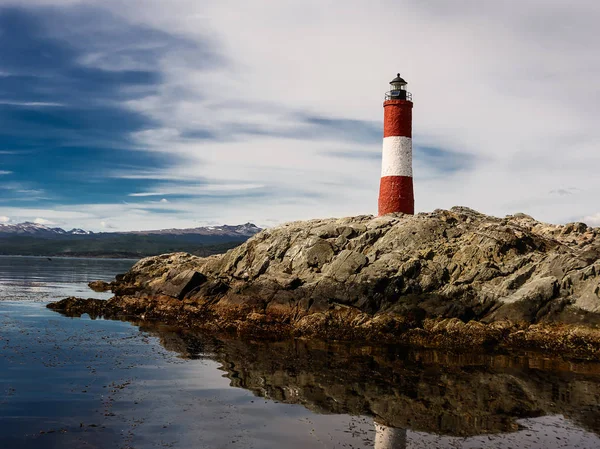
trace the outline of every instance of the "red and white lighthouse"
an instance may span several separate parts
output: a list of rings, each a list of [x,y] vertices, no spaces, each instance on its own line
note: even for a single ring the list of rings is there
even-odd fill
[[[381,216],[389,213],[400,212],[408,214],[414,214],[414,200],[412,164],[412,111],[413,105],[411,93],[406,90],[407,83],[399,74],[390,82],[391,90],[385,94],[384,109],[384,131],[382,161],[382,167],[378,207],[378,214]]]

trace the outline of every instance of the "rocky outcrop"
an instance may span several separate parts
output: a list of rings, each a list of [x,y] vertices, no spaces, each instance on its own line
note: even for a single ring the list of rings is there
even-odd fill
[[[313,335],[338,339],[356,338],[398,340],[421,344],[486,345],[519,343],[534,346],[550,345],[550,341],[560,339],[560,345],[584,346],[596,338],[595,329],[600,323],[600,231],[580,223],[553,225],[542,223],[522,214],[501,218],[491,217],[466,208],[457,207],[413,216],[394,214],[378,217],[368,216],[295,222],[261,232],[240,246],[222,255],[200,258],[182,252],[142,259],[126,274],[117,278],[112,287],[116,296],[106,304],[114,312],[172,321],[186,321],[197,326],[244,332],[262,331],[272,334]]]

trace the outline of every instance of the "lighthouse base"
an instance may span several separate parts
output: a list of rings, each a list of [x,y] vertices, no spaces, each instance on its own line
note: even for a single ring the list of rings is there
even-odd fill
[[[412,177],[404,176],[386,176],[381,178],[380,187],[378,209],[378,215],[401,212],[407,214],[414,214],[414,200],[413,181]]]

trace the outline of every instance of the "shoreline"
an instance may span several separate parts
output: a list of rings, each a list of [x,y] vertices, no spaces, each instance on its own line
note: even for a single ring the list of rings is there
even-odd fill
[[[405,317],[385,315],[371,316],[352,310],[339,310],[291,323],[285,318],[278,320],[274,317],[254,312],[246,307],[232,307],[220,311],[198,308],[191,304],[167,297],[154,298],[125,296],[112,298],[108,300],[86,299],[72,297],[48,304],[46,307],[71,318],[87,314],[94,319],[99,318],[134,322],[138,320],[167,325],[178,326],[189,330],[227,335],[235,338],[277,341],[292,339],[320,340],[329,342],[354,343],[362,345],[383,344],[400,345],[412,348],[493,354],[497,351],[534,351],[539,353],[585,360],[600,360],[600,330],[578,325],[514,323],[506,320],[487,324],[476,321],[464,322],[456,318],[425,319],[421,324],[408,323]]]
[[[142,257],[115,257],[93,256],[77,256],[55,255],[25,255],[9,254],[11,255],[4,254],[0,254],[0,258],[26,258],[45,259],[49,258],[64,259],[86,259],[93,260],[97,259],[112,260],[135,261],[139,261]]]

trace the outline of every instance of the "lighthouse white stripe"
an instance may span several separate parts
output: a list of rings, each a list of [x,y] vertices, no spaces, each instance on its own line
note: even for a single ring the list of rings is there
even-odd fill
[[[412,140],[410,137],[396,136],[392,136],[383,138],[382,172],[381,177],[390,176],[403,176],[412,177]]]

